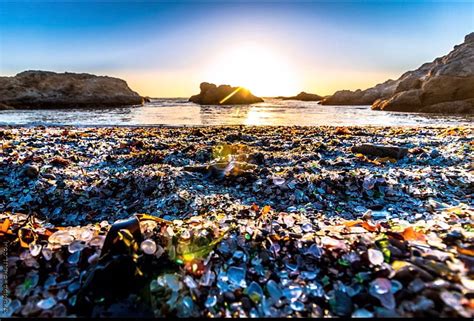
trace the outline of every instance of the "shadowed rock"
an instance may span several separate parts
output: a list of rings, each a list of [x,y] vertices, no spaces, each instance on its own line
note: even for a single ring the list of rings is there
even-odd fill
[[[474,32],[465,37],[465,41],[460,45],[455,46],[451,52],[443,57],[437,58],[432,62],[424,64],[414,71],[405,72],[398,80],[389,80],[366,90],[360,90],[354,91],[342,90],[323,100],[320,104],[333,105],[363,105],[372,104],[372,109],[379,110],[413,112],[433,112],[474,114]]]
[[[365,155],[380,157],[388,157],[396,159],[400,159],[407,155],[409,149],[392,146],[386,146],[366,144],[363,144],[358,146],[353,146],[351,150],[354,153],[359,153]]]
[[[199,104],[204,105],[222,105],[245,104],[250,104],[254,103],[263,102],[262,98],[254,96],[250,91],[242,87],[232,87],[229,85],[223,85],[217,86],[211,83],[204,82],[200,84],[200,94],[192,96],[189,101]]]
[[[74,73],[59,73],[44,71],[25,71],[13,77],[0,77],[0,109],[14,108],[23,109],[70,108],[93,107],[113,107],[143,104],[143,98],[137,93],[131,90],[125,81],[120,79],[106,76],[97,76],[84,73],[80,74]]]
[[[300,92],[298,95],[290,97],[286,97],[282,96],[276,97],[276,98],[284,100],[291,100],[310,101],[319,101],[323,99],[323,97],[316,94],[313,94],[304,92]]]

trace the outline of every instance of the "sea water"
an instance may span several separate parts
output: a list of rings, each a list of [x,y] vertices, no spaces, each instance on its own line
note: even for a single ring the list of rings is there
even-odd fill
[[[154,99],[142,106],[135,106],[115,108],[52,109],[42,110],[14,110],[0,111],[0,125],[34,125],[38,124],[53,125],[118,125],[122,126],[133,125],[161,125],[176,126],[223,125],[296,125],[307,126],[312,125],[357,126],[446,126],[469,125],[473,124],[474,116],[469,116],[375,111],[371,110],[369,106],[336,106],[320,105],[316,102],[286,101],[275,99],[267,99],[262,103],[247,105],[221,106],[202,106],[189,102],[184,98],[167,98],[165,99]]]

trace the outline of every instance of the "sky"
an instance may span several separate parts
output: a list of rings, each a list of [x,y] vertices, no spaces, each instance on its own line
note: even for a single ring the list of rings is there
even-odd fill
[[[200,83],[204,81],[244,86],[261,96],[289,95],[304,91],[324,95],[330,94],[339,89],[364,89],[386,80],[398,78],[401,74],[447,53],[469,33],[474,31],[474,1],[297,1],[123,1],[117,0],[101,1],[73,0],[65,1],[12,1],[0,0],[0,75],[11,76],[24,70],[41,70],[83,72],[118,77],[126,80],[131,88],[142,95],[154,97],[187,97],[198,92]]]

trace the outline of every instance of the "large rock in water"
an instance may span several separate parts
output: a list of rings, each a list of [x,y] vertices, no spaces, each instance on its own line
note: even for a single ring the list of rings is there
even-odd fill
[[[310,101],[319,101],[323,99],[323,97],[316,94],[313,94],[304,92],[300,92],[298,95],[290,97],[282,97],[284,96],[276,97],[276,98],[284,100],[291,100]]]
[[[143,104],[143,98],[137,93],[131,90],[125,81],[120,79],[106,76],[99,76],[83,73],[79,74],[75,73],[59,73],[44,71],[26,71],[20,73],[13,77],[0,77],[0,105],[7,109],[5,106],[22,109],[53,108],[107,107],[111,107]]]
[[[338,91],[334,95],[323,100],[321,104],[333,104],[337,105],[344,104],[350,105],[367,104],[372,104],[372,109],[379,110],[413,112],[430,112],[474,114],[474,32],[465,37],[465,41],[460,45],[455,46],[451,52],[443,57],[437,58],[432,62],[424,64],[414,71],[405,72],[398,80],[389,80],[372,88],[366,90],[350,91]]]
[[[242,87],[232,87],[229,85],[223,85],[217,86],[211,83],[204,82],[200,84],[200,94],[192,96],[189,101],[199,104],[204,105],[222,105],[245,104],[250,104],[254,103],[263,102],[262,98],[254,96],[250,91]]]

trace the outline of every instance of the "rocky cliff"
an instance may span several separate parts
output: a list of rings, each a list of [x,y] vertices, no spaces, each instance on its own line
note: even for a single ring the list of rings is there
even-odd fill
[[[460,45],[455,46],[451,52],[443,57],[437,58],[432,62],[424,64],[414,71],[408,71],[396,80],[390,80],[369,89],[353,91],[342,90],[325,99],[320,103],[330,105],[363,105],[372,104],[372,109],[392,111],[422,112],[465,113],[474,114],[474,32],[465,37],[465,41]]]
[[[223,85],[217,86],[211,83],[204,82],[200,84],[200,94],[190,97],[189,101],[199,104],[204,105],[222,105],[245,104],[250,104],[254,103],[263,102],[262,98],[254,96],[250,91],[242,87],[232,87],[228,85]]]
[[[57,108],[104,107],[111,107],[142,104],[144,99],[137,93],[131,90],[125,81],[117,78],[102,76],[97,76],[83,73],[79,74],[75,73],[59,73],[44,71],[26,71],[20,73],[13,77],[0,77],[0,108],[5,109],[18,108],[16,109]]]

